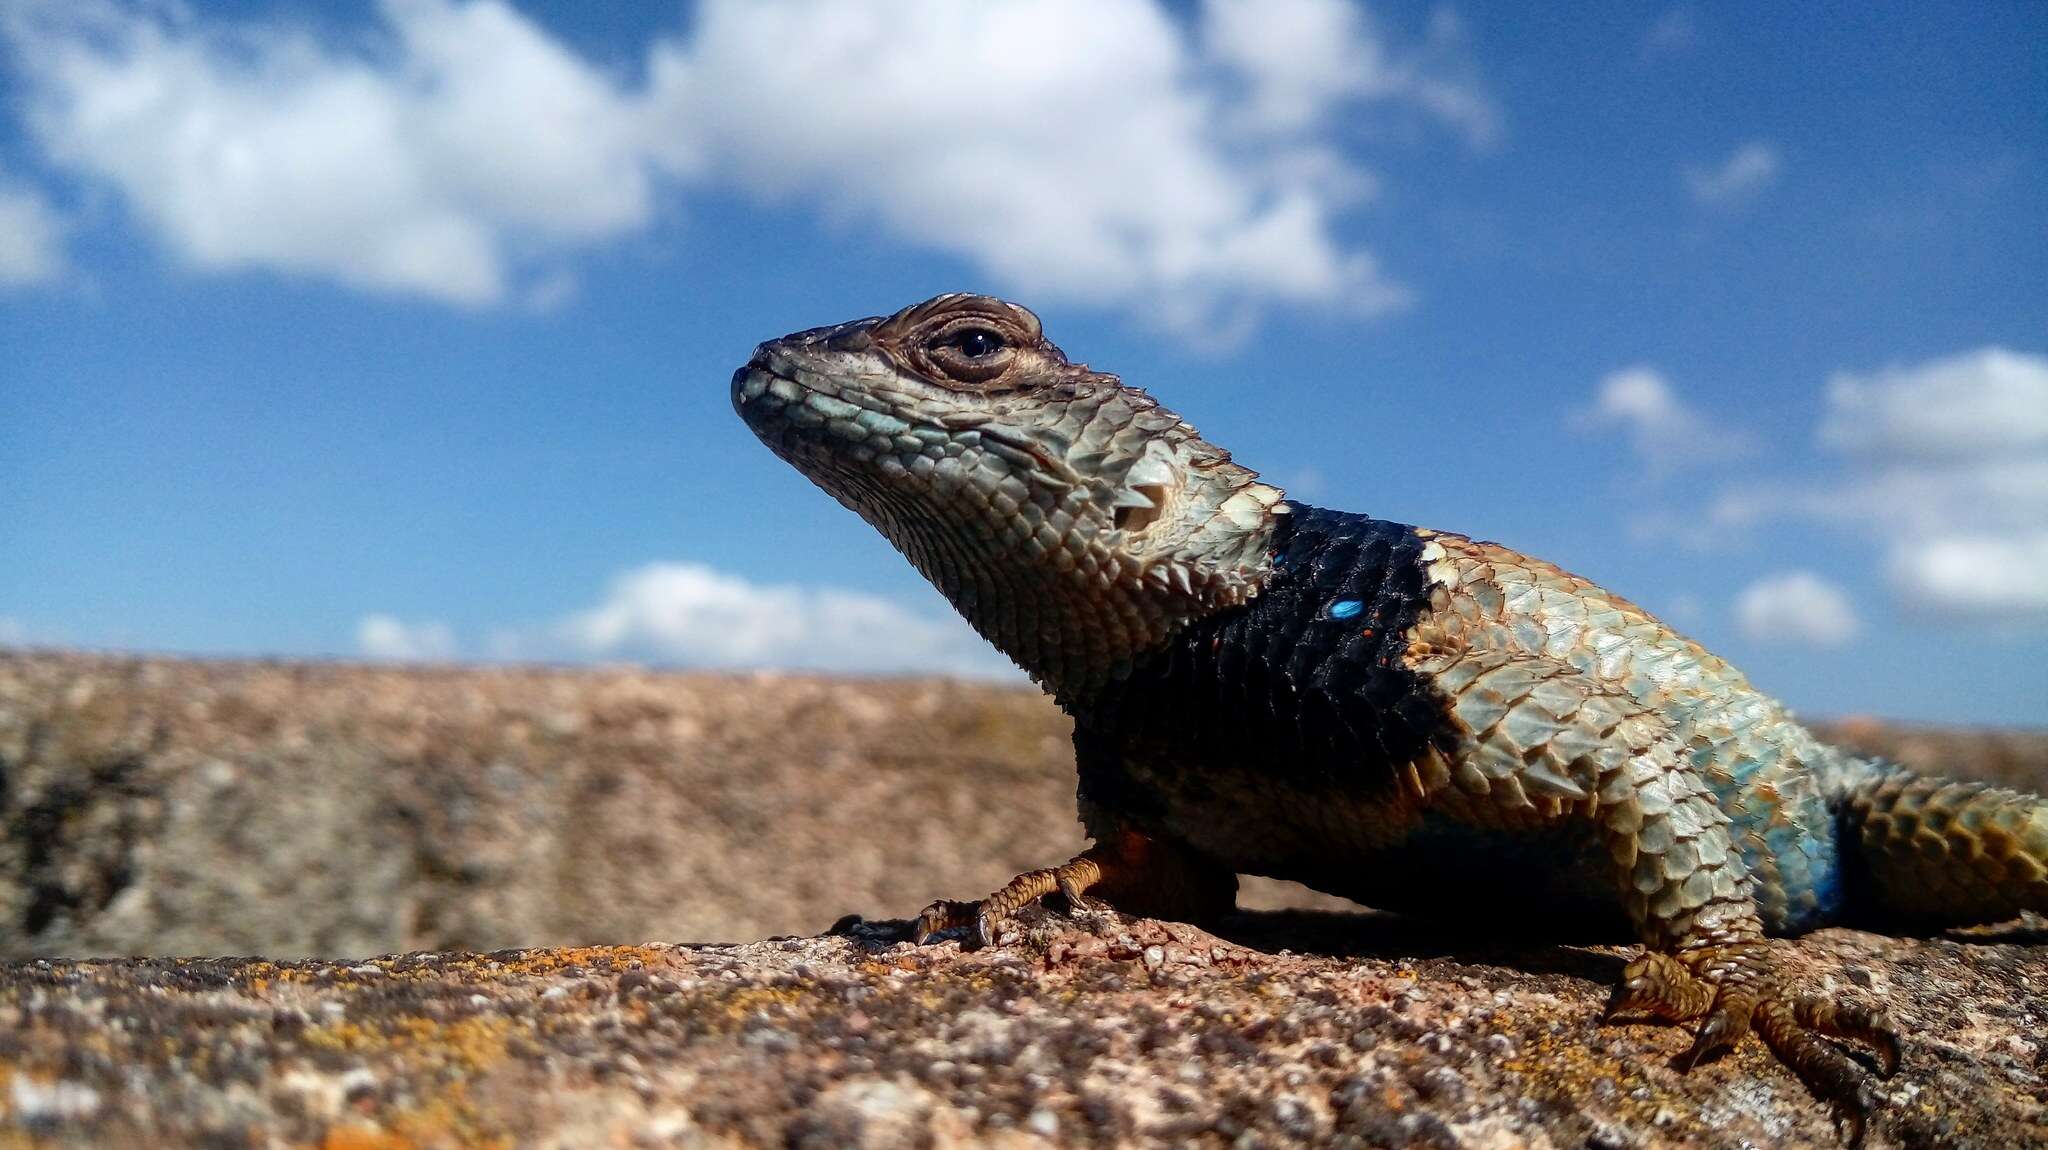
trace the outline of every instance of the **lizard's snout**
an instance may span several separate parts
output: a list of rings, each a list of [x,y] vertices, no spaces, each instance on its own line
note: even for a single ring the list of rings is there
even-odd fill
[[[758,431],[786,407],[799,402],[806,389],[795,383],[801,367],[815,374],[831,375],[830,365],[840,358],[868,351],[873,347],[872,332],[883,321],[881,317],[867,318],[803,330],[757,345],[750,360],[733,374],[730,385],[731,399],[738,414]]]
[[[769,345],[762,345],[748,363],[734,372],[730,382],[730,398],[736,413],[751,427],[760,433],[766,424],[776,418],[786,404],[797,398],[795,385],[775,370],[767,350]]]

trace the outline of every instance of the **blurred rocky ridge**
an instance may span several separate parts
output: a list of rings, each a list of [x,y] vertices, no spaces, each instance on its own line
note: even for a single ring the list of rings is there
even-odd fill
[[[273,958],[632,941],[732,941],[820,931],[842,915],[907,916],[932,899],[985,893],[1018,871],[1064,858],[1080,846],[1066,718],[1032,690],[942,681],[665,673],[623,669],[409,668],[322,663],[217,662],[46,652],[0,653],[0,957],[148,954],[260,954]],[[1944,731],[1857,721],[1822,726],[1837,740],[1920,767],[2040,789],[2048,782],[2048,732]],[[1249,907],[1349,905],[1283,884],[1247,882]]]

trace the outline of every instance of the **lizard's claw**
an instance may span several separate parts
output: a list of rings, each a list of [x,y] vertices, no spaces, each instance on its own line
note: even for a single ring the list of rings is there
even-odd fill
[[[1605,1017],[1640,1013],[1673,1023],[1702,1019],[1692,1045],[1676,1062],[1685,1071],[1731,1048],[1753,1029],[1780,1060],[1834,1108],[1844,1122],[1851,1145],[1860,1143],[1872,1102],[1865,1070],[1825,1038],[1846,1039],[1872,1048],[1880,1074],[1890,1077],[1900,1064],[1901,1048],[1894,1026],[1883,1011],[1815,996],[1789,993],[1770,966],[1763,942],[1747,942],[1701,948],[1681,955],[1648,952],[1627,966]]]
[[[993,945],[1004,922],[1019,909],[1055,891],[1061,892],[1076,912],[1089,909],[1083,892],[1102,880],[1102,867],[1095,850],[1078,856],[1059,867],[1028,871],[1014,878],[1002,888],[977,903],[940,899],[921,912],[914,929],[914,939],[920,946],[939,933],[970,926],[969,943],[976,948]]]
[[[969,927],[969,946],[992,946],[1006,920],[1019,909],[1057,890],[1076,914],[1095,912],[1099,904],[1087,894],[1093,890],[1118,908],[1134,913],[1204,923],[1229,912],[1235,903],[1236,879],[1234,872],[1187,849],[1126,830],[1109,837],[1061,866],[1025,872],[980,902],[941,900],[924,909],[914,927],[914,939],[921,944],[942,932]]]
[[[913,940],[921,946],[939,934],[963,927],[974,926],[978,937],[981,933],[978,922],[980,903],[956,900],[939,900],[924,908],[913,927]],[[986,945],[987,939],[976,937],[973,941],[978,945]]]

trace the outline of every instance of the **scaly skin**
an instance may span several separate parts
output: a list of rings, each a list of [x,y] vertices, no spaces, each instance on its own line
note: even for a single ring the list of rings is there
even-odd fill
[[[1823,746],[1734,669],[1632,604],[1553,566],[1490,543],[1292,503],[1143,392],[1066,359],[1027,310],[989,298],[958,295],[764,344],[732,380],[735,408],[770,448],[884,533],[984,636],[1022,665],[1074,717],[1081,816],[1096,845],[1064,866],[1026,873],[979,903],[938,902],[920,918],[920,938],[964,926],[985,944],[1017,907],[1058,890],[1077,906],[1093,894],[1136,912],[1206,920],[1230,909],[1240,872],[1282,877],[1388,909],[1560,918],[1605,912],[1630,922],[1646,953],[1628,967],[1611,1011],[1700,1024],[1687,1065],[1755,1033],[1841,1112],[1858,1138],[1870,1100],[1865,1072],[1827,1038],[1870,1045],[1887,1075],[1899,1062],[1899,1044],[1882,1012],[1796,993],[1779,973],[1767,938],[1836,922],[1963,925],[2048,911],[2048,802],[1997,788],[1924,779]]]

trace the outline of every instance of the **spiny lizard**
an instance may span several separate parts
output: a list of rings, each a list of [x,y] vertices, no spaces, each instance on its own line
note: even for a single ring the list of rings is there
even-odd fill
[[[1865,1071],[1827,1038],[1868,1045],[1885,1075],[1897,1068],[1900,1044],[1883,1011],[1794,990],[1765,939],[1837,923],[1922,927],[1999,921],[2048,908],[2048,802],[2005,789],[1918,776],[1824,746],[1733,668],[1622,597],[1504,546],[1292,502],[1143,391],[1066,358],[1027,310],[992,298],[949,294],[882,317],[804,331],[764,344],[731,381],[736,410],[771,449],[881,531],[990,640],[1048,689],[1074,719],[1080,813],[1094,847],[1062,866],[1026,873],[979,903],[938,902],[919,918],[919,939],[963,926],[985,944],[1013,910],[1057,890],[1077,907],[1092,893],[1126,910],[1201,921],[1231,909],[1240,872],[1281,877],[1391,910],[1468,913],[1623,911],[1646,950],[1626,968],[1612,1010],[1700,1024],[1685,1066],[1756,1033],[1860,1134],[1871,1099]]]

